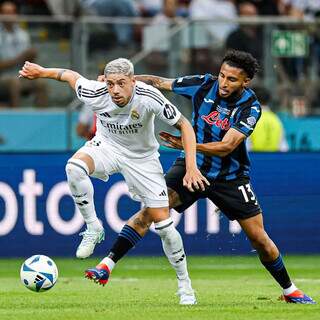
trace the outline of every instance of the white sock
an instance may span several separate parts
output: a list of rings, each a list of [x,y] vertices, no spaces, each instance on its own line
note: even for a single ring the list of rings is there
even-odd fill
[[[178,288],[183,288],[192,290],[191,281],[189,277],[185,279],[178,279]]]
[[[288,288],[287,289],[283,289],[283,293],[284,295],[288,295],[292,293],[297,290],[297,288],[293,282],[292,285]]]
[[[68,183],[74,200],[82,215],[88,227],[94,230],[96,229],[101,230],[102,227],[97,217],[95,209],[93,196],[94,192],[93,186],[91,181],[88,175],[89,171],[87,164],[83,161],[79,159],[72,159],[74,158],[68,160],[66,167],[66,171]]]
[[[115,265],[115,262],[111,259],[107,257],[106,257],[99,263],[107,265],[108,268],[110,272],[112,271]]]
[[[172,217],[162,221],[155,224],[155,229],[161,238],[163,249],[170,263],[175,270],[178,280],[185,280],[189,279],[187,267],[187,263],[183,245],[182,239],[179,233],[176,229],[173,224]]]

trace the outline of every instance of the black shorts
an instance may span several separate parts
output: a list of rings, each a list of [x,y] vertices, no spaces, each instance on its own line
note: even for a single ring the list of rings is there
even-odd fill
[[[200,191],[190,192],[187,188],[183,186],[183,178],[185,174],[185,160],[179,157],[166,174],[165,178],[168,188],[170,188],[177,192],[183,205],[178,206],[174,208],[176,211],[181,212],[185,210],[198,200],[202,198],[209,198],[220,210],[224,214],[231,220],[246,219],[261,213],[261,209],[251,186],[249,177],[244,176],[236,179],[227,181],[223,180],[218,180],[208,179],[211,186],[207,186],[205,191]]]

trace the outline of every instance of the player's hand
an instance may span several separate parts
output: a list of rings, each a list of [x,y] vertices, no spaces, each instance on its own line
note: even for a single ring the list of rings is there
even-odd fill
[[[183,150],[183,147],[181,137],[172,135],[170,133],[164,132],[160,132],[159,135],[162,141],[164,141],[163,145],[170,148]]]
[[[45,69],[41,66],[37,64],[26,61],[23,67],[19,72],[19,77],[23,77],[29,79],[36,79],[40,77],[44,70]]]
[[[104,76],[106,75],[99,75],[97,79],[97,81],[101,82],[105,82],[106,77]]]
[[[190,169],[187,170],[185,175],[183,179],[183,186],[187,188],[188,188],[189,191],[194,192],[195,190],[199,191],[197,190],[205,191],[205,187],[210,185],[210,182],[205,178],[197,167]]]

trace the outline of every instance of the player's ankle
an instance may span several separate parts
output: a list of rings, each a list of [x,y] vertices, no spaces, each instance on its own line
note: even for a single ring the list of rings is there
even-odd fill
[[[191,281],[188,275],[186,278],[178,278],[178,287],[180,288],[184,287],[182,288],[191,288]]]
[[[289,288],[283,289],[283,294],[286,295],[292,294],[292,293],[298,289],[295,285],[293,282]]]
[[[87,228],[89,231],[98,232],[104,229],[103,228],[103,227],[98,219],[95,220],[89,223],[87,223]]]
[[[111,259],[109,257],[105,257],[99,264],[99,265],[103,264],[101,265],[106,265],[110,273],[111,273],[115,265],[115,262]]]

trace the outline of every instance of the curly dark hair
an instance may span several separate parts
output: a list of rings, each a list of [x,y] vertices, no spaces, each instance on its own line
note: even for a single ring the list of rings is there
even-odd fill
[[[225,55],[222,61],[222,63],[226,62],[229,65],[236,68],[243,69],[244,71],[251,80],[254,76],[259,70],[260,69],[258,61],[249,53],[244,51],[233,50],[229,50]]]

